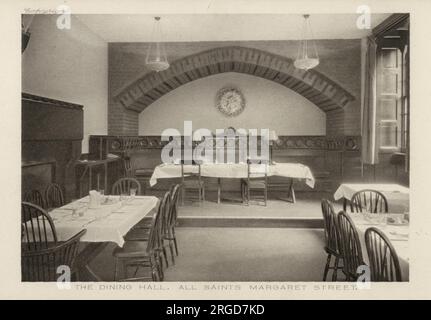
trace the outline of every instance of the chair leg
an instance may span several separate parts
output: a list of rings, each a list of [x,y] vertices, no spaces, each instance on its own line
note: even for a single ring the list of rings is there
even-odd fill
[[[163,265],[162,260],[160,254],[161,253],[155,253],[156,255],[156,261],[157,269],[158,273],[159,281],[163,281],[164,277],[163,270]]]
[[[221,198],[221,180],[222,179],[218,178],[217,194],[217,203],[220,204]]]
[[[174,235],[174,245],[176,254],[178,257],[178,249],[176,237]]]
[[[178,249],[176,237],[175,233],[175,229],[173,227],[172,232],[172,233],[174,244],[176,254],[178,257]]]
[[[169,246],[171,255],[172,265],[175,265],[174,250],[172,242],[172,240],[169,240]]]
[[[114,277],[114,281],[117,281],[118,279],[118,258],[115,258],[115,262]]]
[[[241,179],[241,198],[243,203],[245,202],[244,187],[244,183]]]
[[[327,276],[329,269],[330,264],[332,255],[328,253],[327,260],[324,271],[323,280],[324,281],[326,281]]]
[[[127,266],[125,261],[124,260],[122,264],[123,270],[123,279],[127,279],[128,276],[127,271]]]
[[[250,199],[250,189],[248,185],[247,186],[247,192],[246,199],[247,197],[246,202],[246,204],[249,205]]]
[[[133,276],[135,278],[137,274],[139,269],[139,265],[137,265]]]
[[[338,265],[339,261],[339,257],[337,256],[335,256],[334,268],[333,270],[332,281],[337,281]]]
[[[158,270],[157,263],[155,262],[153,257],[150,257],[150,264],[152,279],[154,281],[158,281]]]
[[[185,189],[186,188],[182,187],[181,194],[182,206],[184,206],[185,196]]]
[[[170,267],[169,266],[167,255],[166,249],[165,245],[163,245],[162,250],[166,265],[166,268]]]

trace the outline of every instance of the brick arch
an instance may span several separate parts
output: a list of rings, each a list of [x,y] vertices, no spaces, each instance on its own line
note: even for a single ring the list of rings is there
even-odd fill
[[[213,75],[226,72],[234,72],[248,74],[263,78],[280,84],[300,94],[309,100],[325,112],[343,108],[350,102],[354,100],[353,96],[346,90],[322,74],[314,70],[305,71],[295,68],[291,59],[253,48],[229,46],[212,49],[182,58],[172,62],[170,68],[159,73],[150,72],[132,83],[115,96],[115,100],[125,108],[139,113],[152,103],[167,93],[189,82]]]

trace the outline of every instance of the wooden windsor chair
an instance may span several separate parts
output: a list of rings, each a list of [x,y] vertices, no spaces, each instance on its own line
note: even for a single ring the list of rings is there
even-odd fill
[[[24,244],[21,256],[21,265],[22,281],[46,282],[53,281],[58,281],[60,275],[58,267],[69,267],[71,278],[75,271],[74,263],[78,253],[79,245],[81,237],[86,233],[85,228],[65,242],[57,243],[53,246],[48,248],[35,250],[26,250],[26,244]]]
[[[42,208],[34,204],[26,202],[22,202],[21,207],[21,227],[22,233],[21,237],[23,250],[28,251],[35,251],[49,248],[50,247],[56,245],[57,241],[57,236],[54,223],[49,214]]]
[[[340,211],[338,215],[337,220],[338,239],[339,248],[343,262],[343,272],[345,275],[347,281],[355,281],[358,276],[357,271],[359,266],[365,265],[362,254],[361,244],[359,238],[356,228],[351,218],[344,211]]]
[[[350,204],[351,212],[364,213],[388,213],[388,203],[386,197],[380,192],[375,190],[369,189],[365,189],[357,192],[351,197]]]
[[[131,188],[132,189],[136,189],[136,195],[140,195],[141,193],[141,186],[138,180],[134,178],[128,177],[124,178],[119,179],[113,184],[111,194],[114,195],[119,195],[126,194],[130,195]]]
[[[126,244],[121,248],[116,248],[113,253],[115,260],[115,269],[114,280],[119,280],[119,264],[122,263],[123,275],[122,280],[133,281],[149,280],[158,281],[162,281],[164,277],[163,272],[163,265],[162,256],[163,254],[167,265],[166,250],[163,245],[163,218],[169,208],[170,202],[170,194],[167,192],[160,203],[157,211],[153,217],[150,228],[147,230],[143,228],[137,229],[133,229],[125,236]],[[140,268],[149,268],[151,272],[151,277],[135,277]],[[132,277],[128,277],[128,267],[135,267],[135,271]]]
[[[332,281],[337,281],[337,277],[338,269],[340,268],[339,263],[342,259],[338,243],[338,234],[337,223],[336,221],[337,217],[335,211],[331,202],[326,199],[322,199],[321,204],[322,212],[324,220],[325,245],[324,249],[327,254],[327,261],[324,270],[323,281],[326,281],[329,270],[333,270]],[[332,257],[334,257],[334,264],[331,266]]]
[[[369,259],[369,263],[371,275],[371,281],[385,281],[390,282],[397,281],[402,281],[402,275],[398,256],[391,242],[383,232],[374,227],[369,227],[365,233],[365,242]]]
[[[45,192],[45,205],[47,210],[50,210],[56,208],[61,207],[65,205],[65,200],[61,186],[55,183],[51,183],[46,187]]]

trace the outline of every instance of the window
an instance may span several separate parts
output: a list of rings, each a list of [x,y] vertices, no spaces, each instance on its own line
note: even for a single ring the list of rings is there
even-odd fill
[[[407,153],[409,141],[409,93],[408,83],[409,79],[408,74],[408,29],[395,29],[380,38],[378,42],[377,59],[377,134],[380,150],[380,152],[400,152]]]

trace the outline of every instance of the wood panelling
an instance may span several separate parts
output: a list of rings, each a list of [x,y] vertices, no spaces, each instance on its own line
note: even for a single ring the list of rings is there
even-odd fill
[[[33,189],[43,190],[46,186],[46,182],[54,182],[59,184],[65,193],[66,199],[68,200],[74,197],[75,187],[75,161],[81,156],[81,148],[83,136],[83,106],[66,102],[23,93],[22,98],[22,164],[23,168],[22,175],[22,191]],[[29,166],[36,163],[41,165],[48,163],[52,164],[55,175],[47,174],[40,170],[40,166]]]
[[[277,142],[273,147],[273,161],[301,163],[309,166],[316,178],[316,186],[314,191],[333,191],[346,175],[360,178],[360,165],[352,172],[350,164],[344,160],[354,159],[354,165],[360,164],[360,136],[340,136],[336,137],[316,136],[280,136]],[[160,136],[90,136],[90,150],[92,158],[103,158],[108,153],[130,156],[134,168],[154,169],[161,161],[161,150],[166,143],[161,141]],[[224,190],[239,190],[239,183],[233,181],[224,183]],[[161,189],[168,188],[172,181],[162,181],[154,188]],[[296,182],[298,190],[312,190],[301,182]],[[345,162],[349,164],[347,167]]]

